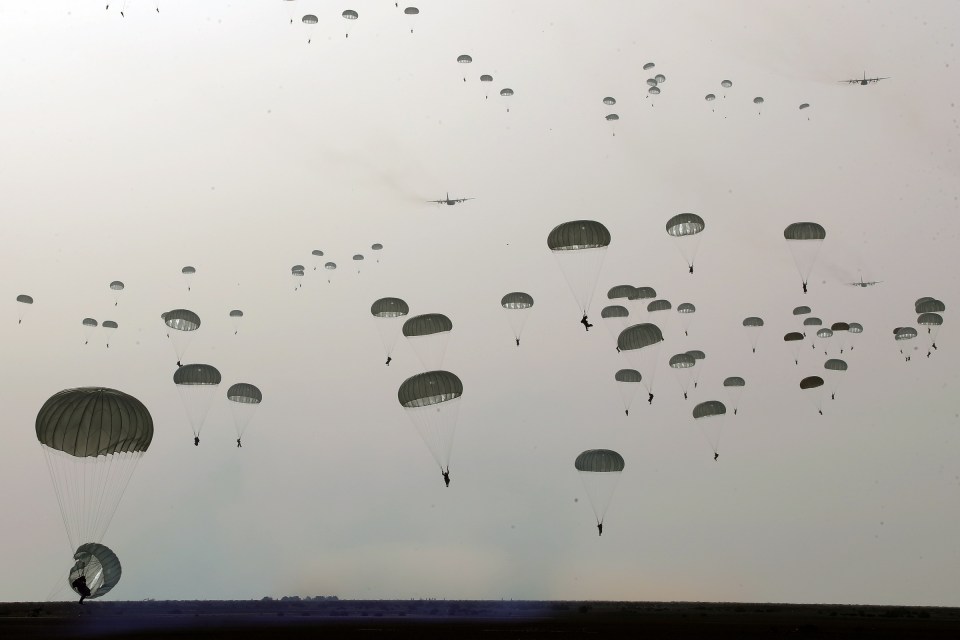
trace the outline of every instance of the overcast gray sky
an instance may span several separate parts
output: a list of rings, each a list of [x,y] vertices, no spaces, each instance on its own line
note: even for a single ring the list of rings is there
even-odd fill
[[[889,603],[957,606],[956,576],[960,566],[957,339],[952,324],[958,281],[958,5],[953,2],[419,2],[415,20],[387,1],[357,3],[360,19],[348,24],[328,2],[220,2],[115,0],[106,12],[102,2],[6,2],[0,5],[0,178],[3,269],[5,446],[0,451],[4,545],[9,551],[0,600],[43,600],[71,565],[69,546],[33,423],[44,400],[63,388],[104,385],[135,395],[153,414],[156,434],[103,541],[119,555],[125,572],[111,599],[208,599],[323,594],[360,598],[566,598]],[[688,337],[666,324],[652,407],[639,399],[625,418],[612,375],[626,365],[599,324],[589,334],[545,239],[556,224],[579,217],[600,220],[613,234],[591,312],[595,322],[612,284],[653,285],[663,298],[698,306]],[[387,369],[369,304],[386,295],[403,297],[413,313],[444,312],[454,325],[444,365],[464,381],[449,489],[396,399],[398,385],[422,368],[402,338]],[[865,326],[840,393],[820,417],[797,388],[801,377],[821,372],[823,358],[803,353],[798,367],[780,338],[798,325],[790,310],[805,303],[826,322],[857,321]],[[157,316],[177,306],[195,310],[204,321],[184,360],[214,364],[225,378],[196,447],[172,378],[175,359]],[[588,448],[615,448],[627,461],[600,539],[572,460]],[[921,334],[913,361],[903,362],[890,330],[914,322],[913,300],[926,294],[946,301],[946,326],[930,359]],[[721,381],[732,374],[748,380],[738,416],[727,415],[718,462],[690,416],[695,402],[724,398]],[[828,230],[806,297],[781,231],[797,220],[816,220]],[[257,384],[265,396],[239,451],[223,391],[237,380]],[[669,216],[693,210],[707,220],[693,277],[663,227]],[[684,402],[666,359],[689,348],[707,353],[699,388]],[[518,350],[498,300],[516,289],[536,300]],[[108,351],[99,332],[84,346],[80,321],[87,316],[120,323]],[[755,355],[740,324],[749,314],[767,320]],[[329,282],[311,267],[312,248],[342,265]],[[654,100],[646,97],[644,62],[668,78]],[[423,204],[447,193],[477,198],[455,207]],[[864,74],[892,78],[868,87],[836,83]],[[619,120],[613,137],[603,96],[616,96]],[[288,271],[296,262],[309,268],[298,292]],[[247,314],[235,336],[226,313],[236,307]],[[18,327],[20,293],[37,301]],[[117,307],[107,285],[115,278],[127,283]],[[188,263],[198,268],[190,292],[179,271]],[[865,290],[844,284],[861,276],[883,283]],[[348,263],[356,252],[368,254],[359,274]],[[478,75],[495,76],[488,100]],[[313,28],[298,21],[305,12],[319,16]],[[721,79],[735,82],[721,99]]]

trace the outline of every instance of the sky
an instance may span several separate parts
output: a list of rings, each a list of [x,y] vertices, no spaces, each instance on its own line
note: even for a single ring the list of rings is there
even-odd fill
[[[122,560],[123,577],[109,599],[232,599],[326,594],[347,598],[504,598],[817,602],[960,606],[955,586],[960,566],[958,344],[952,324],[958,281],[958,9],[954,2],[476,2],[419,0],[416,18],[385,1],[359,3],[350,24],[331,3],[305,1],[244,3],[127,0],[112,2],[7,2],[0,5],[0,173],[4,420],[0,467],[8,579],[0,582],[0,601],[62,599],[71,550],[33,423],[45,400],[63,388],[112,387],[139,398],[152,414],[156,432],[102,541]],[[443,365],[464,381],[448,487],[397,400],[397,387],[423,368],[401,337],[388,368],[369,304],[383,296],[402,297],[413,314],[443,312],[454,322]],[[697,305],[687,337],[673,315],[666,320],[652,406],[639,397],[626,417],[612,375],[630,364],[598,322],[607,289],[621,283],[654,287],[663,299]],[[842,387],[820,416],[799,390],[799,379],[822,372],[822,357],[803,351],[797,366],[781,335],[799,327],[791,309],[803,303],[825,320],[863,323]],[[545,238],[555,225],[578,218],[601,221],[612,233],[589,315],[598,326],[589,332]],[[172,308],[191,308],[203,321],[183,360],[216,365],[224,381],[196,446],[172,377],[176,359],[158,315]],[[581,450],[614,448],[626,461],[600,536],[573,461]],[[690,414],[697,401],[723,399],[722,379],[736,375],[747,379],[737,416],[726,415],[718,461]],[[913,301],[923,295],[944,300],[946,326],[930,359],[923,334],[907,363],[891,329],[915,323]],[[788,223],[817,221],[828,230],[805,294],[782,232]],[[663,227],[668,217],[694,211],[706,220],[693,276]],[[264,398],[238,450],[224,391],[241,380],[259,386]],[[698,386],[685,401],[666,359],[690,348],[707,353]],[[527,291],[535,300],[518,349],[498,300],[509,291]],[[119,322],[108,349],[101,329],[84,345],[82,318]],[[754,354],[740,321],[756,314],[766,322]],[[666,76],[660,96],[647,97],[645,62]],[[341,266],[336,272],[314,271],[313,248]],[[836,82],[864,74],[891,78],[865,87]],[[451,207],[424,202],[447,194],[476,199]],[[232,308],[245,313],[236,335],[227,314]],[[19,293],[34,296],[20,325]],[[290,266],[308,268],[296,291]],[[181,266],[197,267],[188,292]],[[489,99],[477,78],[493,74]],[[112,279],[126,284],[114,307]],[[861,276],[877,286],[850,287]]]

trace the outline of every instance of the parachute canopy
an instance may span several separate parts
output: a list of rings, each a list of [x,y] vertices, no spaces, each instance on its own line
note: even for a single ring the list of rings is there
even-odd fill
[[[358,17],[358,13],[354,10],[349,10],[349,9],[342,12],[342,18],[349,20],[356,20]]]
[[[647,311],[652,312],[670,310],[672,307],[671,303],[668,300],[662,299],[651,301],[647,306]]]
[[[95,319],[91,318],[84,318],[82,321],[82,325],[86,327],[97,327],[98,323]]]
[[[483,82],[492,82],[493,80],[493,76],[488,74],[484,74],[480,76],[480,81]]]
[[[16,301],[21,303],[28,304],[33,304],[34,300],[30,295],[22,294],[17,296]]]
[[[798,306],[793,309],[793,315],[805,315],[811,313],[811,308],[808,306]]]
[[[324,256],[324,252],[322,250],[316,249],[310,253],[314,256],[320,257]]]
[[[704,220],[698,215],[691,213],[681,213],[669,219],[666,224],[666,231],[670,236],[677,237],[692,235],[699,233],[705,228]]]
[[[649,70],[655,67],[655,63],[651,62],[648,62],[643,65],[642,69],[645,70]]]
[[[724,88],[731,88],[733,84],[732,81],[728,80],[722,80],[720,85]]]
[[[466,54],[463,54],[459,56],[458,55],[457,62],[463,64],[467,64],[472,62],[472,58],[471,56]]]
[[[619,369],[615,375],[615,380],[619,382],[632,383],[639,383],[642,379],[640,372],[634,369]]]
[[[726,407],[723,402],[715,400],[708,401],[702,402],[695,406],[692,413],[694,418],[697,419],[715,416],[724,415],[726,412]]]
[[[529,294],[521,292],[511,292],[502,297],[501,301],[501,305],[504,309],[519,310],[531,308],[535,302]]]
[[[163,317],[164,323],[169,327],[178,331],[194,331],[198,329],[201,322],[199,316],[194,312],[184,309],[175,309],[167,312]]]
[[[629,316],[629,312],[627,308],[619,305],[611,305],[603,308],[601,312],[601,318],[625,318]]]
[[[824,364],[824,369],[832,371],[847,371],[848,367],[847,363],[843,360],[839,359],[828,359]]]
[[[402,332],[405,337],[413,337],[430,335],[443,332],[447,332],[452,330],[452,323],[448,317],[442,314],[436,313],[431,313],[411,317],[403,325]]]
[[[764,100],[763,98],[758,96],[753,99],[753,103],[758,105],[763,104]]]
[[[620,285],[616,285],[609,290],[607,294],[608,299],[612,299],[629,298],[636,293],[636,288],[631,285],[625,284]]]
[[[243,311],[242,311],[238,309],[234,309],[229,312],[229,317],[234,318],[240,318],[244,316]]]
[[[186,364],[176,369],[173,378],[174,383],[178,385],[218,385],[221,381],[221,375],[219,371],[211,365],[203,364]]]
[[[505,88],[500,91],[500,95],[503,97],[509,97],[514,95],[514,91],[510,88]]]
[[[403,12],[407,15],[415,15],[419,14],[419,9],[415,7],[406,7]]]
[[[705,95],[705,100],[709,102],[715,100],[716,96],[712,93],[709,93]]]
[[[122,291],[125,287],[124,283],[120,281],[116,280],[111,282],[109,286],[111,290],[118,291]]]
[[[101,326],[104,328],[111,329],[116,329],[118,328],[118,324],[114,321],[110,320],[107,320],[103,321]]]
[[[690,368],[696,365],[696,359],[689,354],[685,353],[673,355],[669,360],[669,365],[671,368],[678,369]]]
[[[741,377],[732,376],[734,377],[727,377],[723,382],[724,387],[745,387],[745,380]]]
[[[796,222],[787,226],[784,231],[784,238],[787,240],[824,240],[826,233],[824,227],[817,223],[811,222]]]
[[[742,322],[743,327],[760,327],[764,326],[764,322],[762,318],[758,317],[746,317]]]
[[[68,574],[68,585],[79,594],[73,587],[73,582],[82,575],[85,579],[85,583],[90,592],[88,599],[94,599],[102,596],[109,592],[119,582],[122,572],[121,566],[118,558],[114,552],[104,545],[97,543],[88,543],[79,546],[74,554],[75,563]]]
[[[182,274],[187,275],[191,275],[196,273],[196,269],[192,266],[184,266],[181,270]]]
[[[821,377],[817,376],[810,376],[802,379],[800,383],[800,388],[804,390],[809,389],[815,388],[823,386],[824,381]]]
[[[681,303],[677,308],[678,313],[684,314],[688,314],[693,313],[696,311],[695,305],[691,303]]]
[[[301,19],[304,24],[312,25],[318,23],[318,16],[311,14],[306,14]]]
[[[611,106],[616,104],[616,99],[608,96],[603,98],[603,103],[606,105]]]
[[[619,119],[619,115],[615,113],[613,113],[606,115],[605,118],[608,121],[618,121]]]
[[[639,349],[656,344],[663,341],[663,336],[661,331],[657,325],[650,323],[640,323],[629,327],[623,330],[618,337],[618,347],[621,351]]]
[[[798,332],[790,332],[784,335],[783,340],[786,342],[796,341],[800,341],[804,339],[803,333]]]
[[[262,392],[255,386],[248,383],[237,383],[230,386],[227,392],[227,397],[230,401],[245,404],[258,404],[262,402]]]
[[[383,318],[392,318],[406,316],[409,312],[408,304],[400,298],[386,297],[376,300],[371,306],[371,313],[374,317]]]
[[[425,407],[452,400],[461,397],[463,392],[463,386],[461,380],[453,373],[441,370],[436,370],[414,375],[403,382],[398,391],[398,402],[405,408]]]
[[[592,450],[587,450],[578,455],[575,461],[575,467],[577,471],[602,473],[609,472],[620,472],[624,469],[625,463],[623,457],[615,451],[603,449],[596,449]]]

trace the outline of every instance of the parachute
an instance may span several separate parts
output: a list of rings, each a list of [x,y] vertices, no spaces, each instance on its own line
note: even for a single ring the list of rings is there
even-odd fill
[[[817,223],[811,222],[796,222],[787,226],[784,231],[784,237],[790,249],[802,281],[804,294],[807,290],[807,283],[821,246],[826,234],[825,229]]]
[[[800,383],[800,388],[811,401],[822,416],[822,405],[824,380],[818,376],[809,376],[802,379]]]
[[[761,97],[756,97],[753,99],[753,103],[758,105],[762,105],[764,103],[764,99]]]
[[[585,316],[588,312],[598,277],[611,237],[606,227],[599,222],[588,220],[575,220],[558,225],[552,229],[547,238],[547,245],[554,255],[581,311]]]
[[[783,340],[791,346],[793,355],[795,360],[795,364],[798,364],[799,353],[800,347],[804,338],[803,334],[799,332],[790,332],[784,335]]]
[[[636,287],[634,295],[628,299],[632,300],[640,300],[656,298],[657,294],[654,288],[650,287],[643,286],[641,287]]]
[[[414,16],[419,15],[419,9],[413,6],[404,8],[404,15]],[[411,26],[410,32],[411,34],[415,31]]]
[[[114,330],[118,329],[118,324],[114,321],[106,320],[101,323],[101,327],[105,329],[107,334],[106,343],[106,347],[109,348],[110,344],[110,336]]]
[[[825,374],[830,382],[831,397],[833,397],[837,390],[840,382],[848,369],[848,365],[844,360],[838,359],[827,359],[824,364],[824,368],[827,373]]]
[[[458,55],[457,62],[463,64],[467,64],[472,63],[472,59],[473,60],[471,56],[466,54]]]
[[[925,328],[930,339],[931,345],[935,344],[937,336],[943,323],[943,318],[940,314],[931,312],[920,313],[917,319],[917,324]]]
[[[90,338],[93,330],[98,326],[98,322],[92,318],[84,318],[82,321],[84,340],[84,344],[88,344]]]
[[[643,65],[643,70],[649,70],[655,67],[655,64],[652,62],[648,62]]]
[[[915,311],[917,314],[928,313],[943,313],[945,310],[945,306],[943,302],[939,300],[931,298],[926,299],[919,299],[915,305]]]
[[[842,354],[847,345],[847,339],[849,327],[849,324],[844,322],[837,322],[832,324],[830,328],[831,330],[837,338],[839,352]]]
[[[697,361],[692,355],[685,353],[680,353],[671,357],[668,362],[669,366],[675,371],[680,387],[685,399],[686,399],[694,368]]]
[[[916,338],[918,334],[917,330],[912,327],[898,327],[894,333],[895,340],[899,343]],[[909,362],[910,356],[904,353],[902,345],[899,352],[907,357],[906,358]]]
[[[181,272],[183,275],[186,282],[188,291],[191,291],[191,284],[196,271],[194,267],[189,265],[182,267]]]
[[[17,302],[28,306],[23,306],[19,307],[18,324],[22,323],[22,321],[26,312],[34,302],[34,300],[30,295],[22,294],[16,297]]]
[[[186,364],[176,369],[173,377],[190,422],[194,436],[198,438],[206,418],[215,390],[221,382],[221,374],[214,366],[205,364]]]
[[[718,454],[719,443],[722,433],[722,429],[724,421],[723,417],[726,413],[726,407],[721,401],[715,400],[711,400],[697,404],[692,411],[693,418],[713,450],[714,454]]]
[[[851,352],[854,347],[855,337],[863,332],[863,326],[859,323],[853,322],[849,323],[849,327],[848,331],[850,338],[850,346]]]
[[[684,329],[684,334],[688,336],[688,330],[693,318],[693,315],[696,311],[696,307],[691,303],[682,303],[677,306],[677,311],[680,315],[682,328]]]
[[[667,234],[673,238],[677,247],[687,264],[690,273],[693,274],[694,261],[700,240],[700,234],[705,228],[704,220],[699,215],[691,213],[681,213],[670,218],[665,226]]]
[[[641,373],[633,369],[621,369],[615,373],[615,379],[621,399],[623,403],[625,414],[629,416],[629,410],[636,395],[637,391],[642,380]]]
[[[501,306],[505,311],[517,344],[519,347],[519,341],[522,331],[534,302],[533,298],[529,294],[521,292],[512,292],[503,296],[501,300]]]
[[[120,293],[125,287],[124,283],[118,280],[110,282],[109,286],[110,290],[114,292],[114,306],[117,306]]]
[[[811,313],[811,308],[808,306],[798,306],[793,309],[793,315],[797,316],[800,315],[805,315]]]
[[[664,83],[666,79],[664,75],[662,74],[657,74],[654,78],[658,84]]]
[[[85,599],[93,599],[101,597],[110,591],[119,582],[122,572],[119,560],[115,553],[105,545],[89,542],[78,546],[73,557],[75,562],[68,574],[67,582],[71,589],[79,595],[81,595],[73,585],[74,581],[83,576],[90,593]]]
[[[409,306],[405,301],[399,298],[386,297],[376,300],[371,306],[371,314],[375,319],[375,323],[383,345],[386,357],[391,358],[399,333],[398,329],[399,319],[409,314]]]
[[[733,85],[732,81],[728,80],[722,80],[720,85],[724,88],[731,88]]]
[[[650,86],[648,89],[648,94],[651,95],[658,95],[662,92],[661,91],[657,86]]]
[[[646,84],[650,87],[655,87],[657,86],[657,82],[655,78],[649,78],[646,80]]]
[[[759,317],[747,317],[742,322],[742,326],[746,328],[748,339],[754,353],[755,353],[760,334],[760,330],[764,325],[764,321]]]
[[[619,116],[615,113],[611,113],[604,117],[608,121],[617,121],[619,120]]]
[[[310,14],[305,14],[301,19],[302,23],[309,25],[313,25],[318,23],[318,19],[316,15]]]
[[[603,104],[610,106],[612,106],[616,104],[616,99],[608,96],[603,98]]]
[[[650,323],[641,323],[627,327],[618,336],[617,345],[621,352],[626,352],[634,360],[636,369],[643,374],[643,381],[648,393],[652,394],[652,388],[655,376],[657,358],[659,353],[660,345],[663,341],[663,334],[657,325]]]
[[[366,258],[361,254],[357,254],[353,255],[352,260],[358,262],[362,261]],[[358,267],[357,273],[360,273],[359,264]]]
[[[430,313],[411,317],[405,321],[402,327],[402,333],[408,340],[423,365],[427,369],[436,369],[441,365],[452,328],[452,323],[447,316],[437,313]]]
[[[298,264],[291,267],[291,274],[294,279],[295,283],[294,290],[298,289],[302,287],[302,285],[299,281],[305,274],[305,270],[304,266]]]
[[[138,462],[151,443],[154,431],[151,415],[144,405],[134,397],[113,389],[97,387],[65,389],[53,395],[43,404],[36,418],[36,436],[44,453],[71,548],[77,549],[81,542],[100,542],[109,525]]]
[[[383,249],[383,245],[379,243],[373,243],[375,244],[371,245],[371,250],[376,251],[380,251]],[[379,263],[379,258],[376,259],[377,263]]]
[[[484,74],[480,76],[480,81],[483,82],[492,82],[493,80],[493,76],[488,74]]]
[[[647,312],[653,312],[669,310],[673,307],[668,300],[664,299],[659,299],[648,303],[647,308]]]
[[[615,451],[603,449],[585,450],[575,460],[575,468],[578,472],[596,518],[598,525],[602,524],[617,484],[625,465],[623,457]]]
[[[437,464],[443,469],[449,468],[454,435],[463,388],[461,380],[453,373],[441,370],[434,370],[415,375],[405,380],[398,389],[398,400],[413,423]]]
[[[235,427],[238,439],[242,438],[246,429],[259,405],[262,401],[262,392],[254,385],[247,383],[237,383],[230,386],[227,392],[227,397],[230,402]]]
[[[741,377],[734,376],[724,378],[723,385],[727,393],[734,411],[734,415],[737,415],[739,401],[745,387],[745,380]]]
[[[178,360],[182,360],[186,350],[194,333],[200,326],[201,321],[198,315],[191,311],[184,309],[175,309],[165,313],[161,316],[166,326],[170,329],[167,333],[168,337],[170,338]]]
[[[508,98],[513,96],[514,95],[514,91],[510,88],[505,88],[500,91],[500,96],[504,98]],[[509,107],[506,108],[507,112],[511,111],[510,110]]]
[[[354,10],[348,10],[343,11],[341,15],[344,19],[348,21],[348,24],[358,19],[358,12]],[[346,32],[344,37],[349,38],[349,25]]]
[[[631,285],[625,284],[617,285],[608,290],[607,297],[612,300],[615,299],[627,299],[636,294],[636,288]]]
[[[237,335],[241,321],[243,317],[243,311],[238,309],[234,309],[229,312],[229,316],[231,320],[232,325],[234,329],[234,334]]]
[[[716,97],[714,93],[709,93],[704,96],[705,101],[710,102],[714,101]]]

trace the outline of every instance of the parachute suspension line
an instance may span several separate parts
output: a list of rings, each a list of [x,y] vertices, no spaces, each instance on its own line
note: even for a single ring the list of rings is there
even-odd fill
[[[52,455],[46,446],[41,445],[48,468],[54,487],[55,494],[57,499],[60,511],[61,517],[68,535],[68,543],[72,546],[73,538],[71,534],[66,513],[64,507],[64,500],[60,490],[60,483],[56,480],[59,475],[54,462],[51,458]],[[76,547],[71,547],[71,552],[75,551]]]

